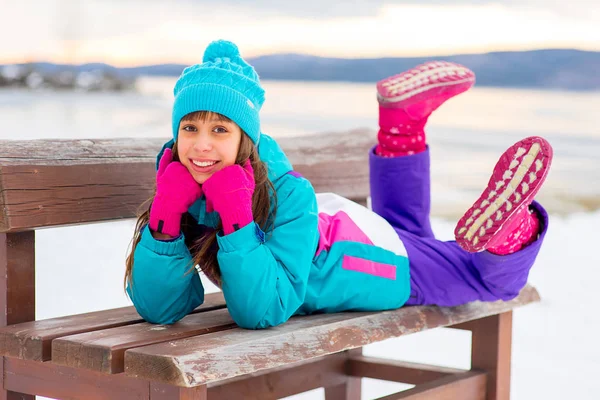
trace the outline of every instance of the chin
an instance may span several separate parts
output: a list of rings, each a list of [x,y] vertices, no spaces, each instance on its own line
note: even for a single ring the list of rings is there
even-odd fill
[[[202,175],[203,176],[193,176],[194,179],[198,184],[202,185],[210,176],[206,176]]]

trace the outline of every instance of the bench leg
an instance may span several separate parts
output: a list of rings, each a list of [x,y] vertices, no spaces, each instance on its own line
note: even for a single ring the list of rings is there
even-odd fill
[[[486,400],[510,400],[511,351],[512,329],[512,311],[474,321],[469,322],[472,333],[472,352],[471,356],[472,364],[472,369],[480,369],[488,372],[487,391],[487,395]]]
[[[355,377],[347,375],[344,383],[335,386],[325,387],[325,400],[361,400],[361,391],[362,385],[360,377]],[[349,350],[345,352],[347,354],[348,358],[362,355],[362,348],[356,348],[358,349]]]
[[[0,233],[0,326],[2,326],[35,320],[35,231],[30,231],[14,233]],[[19,393],[4,390],[4,371],[0,376],[2,386],[0,390],[0,400],[34,400],[35,396]]]

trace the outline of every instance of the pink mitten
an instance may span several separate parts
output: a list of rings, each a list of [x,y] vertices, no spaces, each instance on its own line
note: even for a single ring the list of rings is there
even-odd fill
[[[157,175],[157,190],[151,207],[149,224],[151,229],[156,232],[163,233],[173,237],[179,236],[180,231],[181,217],[195,201],[202,196],[202,188],[195,180],[184,165],[176,161],[172,162],[172,150],[167,148],[160,160]]]
[[[202,186],[206,198],[207,212],[217,211],[220,215],[223,226],[223,230],[226,235],[244,227],[253,221],[252,208],[252,198],[255,187],[255,183],[253,169],[249,160],[247,160],[243,168],[236,164],[228,166],[217,172],[207,179]]]

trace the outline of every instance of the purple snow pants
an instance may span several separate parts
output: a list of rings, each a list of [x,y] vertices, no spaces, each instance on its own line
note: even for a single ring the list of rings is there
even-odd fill
[[[548,215],[539,203],[533,202],[531,206],[536,210],[540,219],[542,231],[538,239],[524,249],[509,255],[500,256],[488,252],[470,253],[465,251],[453,241],[444,242],[434,238],[429,219],[430,205],[430,157],[429,150],[415,155],[392,158],[386,158],[375,155],[373,147],[369,154],[372,209],[392,225],[405,245],[410,263],[411,296],[405,305],[427,305],[454,306],[477,300],[485,301],[506,300],[516,297],[527,282],[528,275],[539,251],[548,226]]]

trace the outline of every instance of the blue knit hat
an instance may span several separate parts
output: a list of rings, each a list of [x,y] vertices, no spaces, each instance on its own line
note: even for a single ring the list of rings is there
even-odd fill
[[[180,121],[186,114],[197,111],[209,111],[221,114],[234,121],[250,138],[257,146],[260,138],[260,129],[259,112],[264,102],[264,91],[260,84],[258,75],[252,66],[242,58],[236,45],[230,41],[219,40],[209,44],[204,53],[203,63],[190,66],[184,69],[174,88],[175,97],[172,116],[173,137],[177,139]]]

